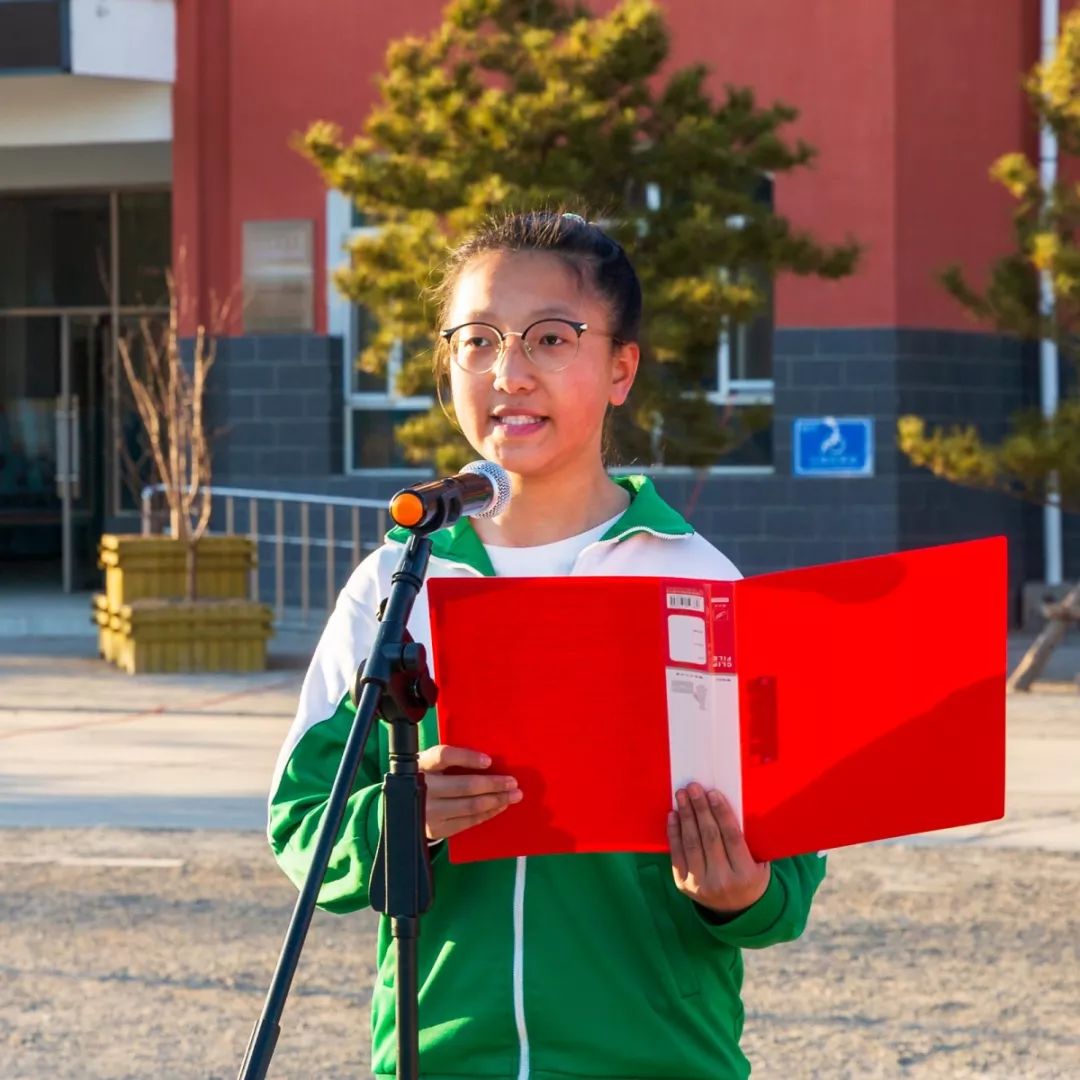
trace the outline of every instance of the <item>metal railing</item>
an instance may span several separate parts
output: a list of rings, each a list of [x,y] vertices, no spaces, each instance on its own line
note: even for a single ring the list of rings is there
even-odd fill
[[[339,548],[347,550],[350,563],[341,565],[351,571],[367,553],[381,545],[388,526],[387,504],[382,500],[241,488],[211,486],[212,512],[207,535],[245,535],[256,543],[257,559],[250,576],[249,599],[260,599],[260,567],[269,564],[262,558],[265,545],[272,549],[274,611],[278,626],[309,626],[312,609],[312,550],[325,552],[324,579],[324,606],[317,611],[320,621],[333,608],[339,587],[337,577]],[[141,493],[141,534],[152,535],[160,521],[159,531],[167,534],[167,511],[154,510],[154,496],[164,492],[163,484],[145,486]],[[299,596],[298,607],[286,603],[286,551],[298,549]],[[261,531],[267,514],[259,509],[265,504],[272,505],[272,529]],[[295,534],[286,530],[286,508],[294,511]]]

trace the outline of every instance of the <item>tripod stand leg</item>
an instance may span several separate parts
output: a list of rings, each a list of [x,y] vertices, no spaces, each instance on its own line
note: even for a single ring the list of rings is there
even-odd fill
[[[264,1080],[269,1062],[274,1052],[280,1031],[280,1027],[277,1023],[267,1024],[257,1023],[252,1033],[241,1067],[240,1077],[251,1076],[252,1080]],[[257,1060],[259,1064],[255,1073],[249,1073],[252,1060]]]
[[[437,689],[428,672],[424,647],[413,642],[406,628],[414,600],[423,583],[432,542],[426,535],[413,533],[392,580],[390,593],[380,612],[380,625],[369,655],[357,672],[352,693],[356,713],[318,830],[318,837],[263,1007],[242,1063],[239,1080],[264,1080],[278,1039],[282,1012],[346,809],[376,711],[388,714],[408,723],[394,723],[392,731],[406,728],[392,754],[406,759],[392,764],[392,771],[409,781],[409,791],[402,791],[397,780],[390,787],[394,795],[385,808],[402,806],[392,817],[403,818],[404,825],[392,826],[397,839],[391,848],[402,853],[387,861],[384,830],[369,891],[374,909],[404,917],[427,909],[431,898],[431,876],[423,823],[423,779],[417,769],[417,739],[415,727],[437,699]],[[415,992],[417,929],[415,925],[408,939],[411,947],[402,964]],[[389,863],[405,865],[405,886],[398,885]],[[417,1076],[417,1037],[413,1035],[412,1076]],[[401,891],[411,905],[403,910],[398,906]],[[416,1007],[411,1004],[407,1012],[415,1027]],[[385,906],[392,892],[395,903],[390,909]],[[382,897],[383,906],[376,905],[376,892]]]
[[[394,916],[391,920],[393,936],[395,940],[397,969],[395,982],[398,1043],[397,1080],[414,1080],[419,1073],[417,982],[417,950],[419,930],[419,918]]]

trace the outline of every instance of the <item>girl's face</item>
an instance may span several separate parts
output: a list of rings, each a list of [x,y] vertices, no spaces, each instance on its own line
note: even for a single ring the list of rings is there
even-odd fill
[[[557,256],[544,252],[491,252],[473,258],[459,274],[448,313],[448,327],[479,320],[506,331],[521,331],[540,318],[560,318],[588,323],[572,362],[557,373],[539,370],[529,358],[518,336],[507,339],[506,350],[489,373],[472,375],[450,362],[452,399],[461,429],[476,452],[519,476],[566,475],[580,469],[591,475],[601,466],[602,427],[608,405],[621,405],[629,393],[638,365],[637,345],[615,345],[610,336],[612,321],[607,305]]]

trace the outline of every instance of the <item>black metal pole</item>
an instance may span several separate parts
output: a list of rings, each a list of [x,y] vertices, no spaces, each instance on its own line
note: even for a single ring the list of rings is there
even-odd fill
[[[405,627],[416,596],[422,584],[432,546],[429,537],[415,534],[410,539],[395,574],[371,652],[357,674],[354,690],[357,710],[324,813],[309,869],[296,903],[259,1020],[252,1033],[239,1074],[239,1080],[265,1080],[280,1031],[280,1020],[321,888],[375,715],[382,710],[385,716],[390,694],[412,698],[420,686],[434,699],[435,688],[427,674],[424,649],[410,640]],[[411,727],[412,751],[404,744],[402,754],[412,759],[410,782],[408,765],[401,771],[412,794],[403,789],[392,801],[396,807],[404,795],[413,808],[404,825],[410,835],[419,835],[423,852],[413,851],[411,859],[414,901],[423,899],[423,875],[418,871],[427,870],[427,899],[430,903],[430,875],[423,823],[423,786],[416,762],[416,725],[428,706],[419,699],[410,705],[396,702],[394,728]],[[409,1080],[417,1075],[416,974],[416,939],[418,918],[412,917],[410,926],[401,927],[405,936],[397,936],[400,962],[411,972],[412,996],[406,1008],[406,1019],[412,1024],[412,1059],[404,1064],[413,1071],[404,1073],[399,1059],[398,1076]],[[373,899],[380,890],[391,900],[397,900],[397,885],[392,894],[386,887],[388,875],[392,875],[389,859],[380,872],[380,860],[389,836],[384,816],[384,830],[372,875],[371,890]],[[384,787],[385,810],[390,810],[390,789],[396,789],[393,760]],[[398,1013],[399,1041],[410,1033],[402,1030],[402,1015]],[[411,943],[402,951],[402,940]]]
[[[395,940],[397,969],[396,997],[397,1053],[397,1080],[412,1080],[419,1076],[419,1035],[417,961],[419,929],[419,918],[396,918],[392,918],[392,932]]]
[[[392,677],[381,704],[383,718],[390,723],[389,770],[383,782],[383,825],[370,880],[369,897],[372,908],[390,918],[397,962],[396,975],[397,1080],[415,1080],[419,1075],[419,1030],[417,988],[417,959],[420,916],[431,905],[432,893],[430,862],[425,832],[425,781],[418,764],[418,725],[438,694],[428,674],[423,647],[412,643],[403,630],[405,642],[400,670]],[[393,619],[389,603],[383,619]]]

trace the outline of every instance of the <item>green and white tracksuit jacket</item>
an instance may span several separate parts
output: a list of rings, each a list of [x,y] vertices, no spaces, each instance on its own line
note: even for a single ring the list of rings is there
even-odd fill
[[[750,1065],[740,1050],[742,948],[760,948],[799,937],[826,865],[813,854],[775,862],[768,890],[754,906],[727,922],[714,921],[674,887],[669,858],[658,854],[578,854],[451,865],[441,844],[433,856],[435,902],[420,924],[419,959],[421,1072],[429,1080],[616,1078],[623,1080],[732,1080],[749,1076]],[[347,689],[376,632],[376,613],[398,562],[405,533],[391,532],[387,542],[358,566],[337,601],[302,688],[298,714],[279,757],[270,795],[268,835],[277,861],[298,887],[304,879],[353,715]],[[733,565],[665,504],[645,477],[619,480],[632,494],[631,506],[601,540],[582,550],[571,573],[584,576],[674,576],[727,579],[739,576]],[[320,907],[342,914],[368,905],[368,880],[379,832],[379,781],[388,766],[387,726],[375,724],[319,898]],[[372,1000],[373,1071],[381,1077],[395,1074],[394,956],[387,918],[381,922],[378,945],[378,972]],[[468,520],[434,535],[430,576],[493,575],[488,555]],[[430,645],[426,590],[420,591],[409,626],[416,639]],[[438,743],[434,711],[421,724],[421,747]]]

